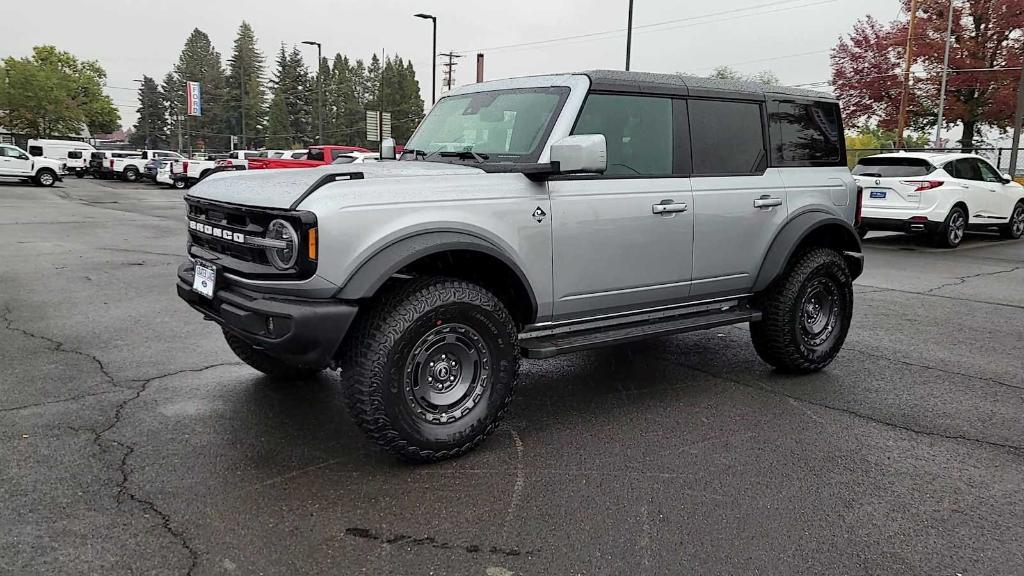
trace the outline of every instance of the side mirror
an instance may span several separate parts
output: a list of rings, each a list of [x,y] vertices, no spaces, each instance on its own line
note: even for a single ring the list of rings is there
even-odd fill
[[[550,152],[550,160],[552,164],[557,163],[558,173],[563,174],[600,174],[605,172],[607,168],[607,143],[604,135],[597,134],[577,135],[564,138],[551,145]]]
[[[394,160],[397,158],[396,151],[396,141],[392,138],[386,138],[381,141],[380,152],[380,160]]]
[[[1014,179],[1011,175],[1007,174],[1003,174],[1002,177],[1005,184],[1008,184],[1014,181]]]

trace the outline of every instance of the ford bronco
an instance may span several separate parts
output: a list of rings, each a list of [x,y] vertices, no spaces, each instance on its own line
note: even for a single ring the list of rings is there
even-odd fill
[[[350,413],[369,437],[399,457],[422,462],[462,455],[493,431],[512,400],[521,357],[540,358],[648,338],[748,322],[755,352],[781,372],[806,373],[826,368],[839,353],[851,323],[854,281],[864,267],[856,228],[861,194],[847,167],[839,105],[831,96],[803,90],[667,75],[596,71],[485,82],[457,89],[435,104],[397,159],[391,141],[382,146],[382,162],[292,170],[212,174],[187,194],[188,260],[178,270],[177,294],[205,317],[218,323],[232,351],[254,368],[274,378],[307,377],[329,368],[340,369]]]

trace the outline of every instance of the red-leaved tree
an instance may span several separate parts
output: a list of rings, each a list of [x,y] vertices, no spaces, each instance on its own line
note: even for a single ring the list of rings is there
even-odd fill
[[[953,0],[953,43],[951,51],[945,110],[945,125],[961,124],[965,130],[961,144],[964,149],[972,148],[983,127],[1010,128],[1014,116],[1019,70],[1004,70],[1020,67],[1024,50],[1024,0]],[[831,57],[833,84],[849,122],[862,125],[877,123],[883,128],[891,130],[897,127],[909,17],[885,25],[869,15],[855,24],[853,32],[833,49]],[[909,105],[909,126],[922,131],[933,130],[937,117],[950,0],[918,0],[918,17],[913,40],[914,54]],[[900,0],[909,15],[911,0]]]

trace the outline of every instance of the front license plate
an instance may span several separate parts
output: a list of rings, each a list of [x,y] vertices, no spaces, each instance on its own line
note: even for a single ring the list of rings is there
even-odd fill
[[[212,299],[214,295],[216,279],[216,270],[213,266],[196,260],[194,269],[195,271],[193,286],[194,291],[208,298]]]
[[[870,193],[870,199],[885,199],[887,194],[885,190],[871,190]]]

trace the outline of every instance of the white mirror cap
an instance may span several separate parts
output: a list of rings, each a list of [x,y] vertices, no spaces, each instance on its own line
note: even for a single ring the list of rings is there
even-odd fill
[[[386,138],[381,142],[380,159],[385,160],[394,160],[397,158],[396,151],[396,141],[392,138]]]
[[[1003,176],[1004,179],[1008,181],[1012,181],[1015,179],[1010,174],[1006,173],[1004,173]]]
[[[607,146],[605,136],[600,134],[568,136],[551,145],[550,158],[552,163],[558,162],[559,172],[564,174],[579,173],[585,173],[592,174],[605,172],[607,168]]]

